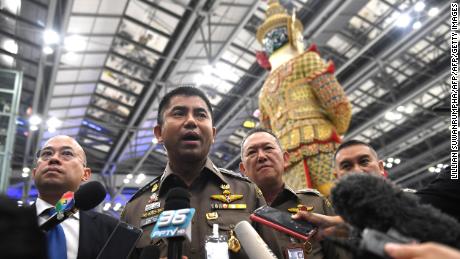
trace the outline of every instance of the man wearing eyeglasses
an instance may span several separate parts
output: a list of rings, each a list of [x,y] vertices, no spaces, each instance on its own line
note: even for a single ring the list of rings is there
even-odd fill
[[[37,155],[35,167],[33,170],[33,177],[38,193],[38,197],[34,205],[36,209],[40,225],[49,218],[49,209],[53,207],[66,191],[70,191],[74,192],[79,188],[80,184],[89,180],[91,175],[91,169],[86,166],[86,156],[81,146],[72,137],[60,135],[49,139],[40,150]],[[57,240],[57,246],[51,247],[50,234],[56,230],[53,229],[48,232],[48,258],[72,259],[81,258],[96,258],[101,249],[117,224],[117,220],[109,216],[94,212],[88,211],[81,211],[76,213],[61,223],[55,228],[63,228],[59,231],[58,237],[52,240]]]

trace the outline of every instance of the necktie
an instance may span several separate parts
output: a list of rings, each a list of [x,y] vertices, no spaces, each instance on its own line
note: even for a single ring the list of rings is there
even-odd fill
[[[58,225],[51,229],[47,232],[48,259],[67,259],[67,251],[65,234],[63,229],[61,225],[59,223]],[[50,208],[52,209],[48,209],[48,213],[51,217],[55,212],[55,208]]]

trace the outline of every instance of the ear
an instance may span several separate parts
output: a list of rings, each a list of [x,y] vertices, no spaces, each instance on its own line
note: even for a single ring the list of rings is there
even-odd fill
[[[246,172],[246,170],[242,162],[240,162],[239,167],[241,173],[245,174]]]
[[[158,143],[163,143],[162,133],[162,129],[160,125],[156,125],[154,128],[154,134],[156,138],[158,141]]]
[[[286,151],[283,152],[284,167],[286,168],[288,164],[289,160],[289,156],[290,157],[288,152]]]
[[[382,160],[380,160],[378,161],[379,169],[379,173],[383,176],[385,176],[385,172],[384,165]]]
[[[212,127],[212,132],[213,130],[212,137],[212,143],[214,143],[216,134],[217,131],[215,127]]]
[[[89,181],[90,178],[92,173],[91,169],[87,167],[86,166],[83,170],[82,181],[85,181],[83,182]]]

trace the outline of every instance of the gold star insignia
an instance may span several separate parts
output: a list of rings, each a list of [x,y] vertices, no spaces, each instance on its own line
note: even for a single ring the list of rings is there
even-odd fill
[[[211,199],[217,200],[226,203],[230,203],[232,202],[243,198],[243,195],[239,194],[231,194],[229,190],[225,190],[224,189],[223,194],[219,194],[211,195]]]

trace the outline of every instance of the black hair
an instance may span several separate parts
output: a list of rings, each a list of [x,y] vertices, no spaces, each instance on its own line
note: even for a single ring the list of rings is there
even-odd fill
[[[376,150],[369,144],[365,142],[359,140],[351,139],[352,140],[348,140],[340,144],[335,152],[334,157],[334,162],[335,160],[337,155],[340,151],[341,150],[348,147],[358,145],[362,145],[366,146],[370,149],[377,159],[378,159],[378,156]]]
[[[240,155],[242,160],[243,158],[243,146],[248,137],[256,133],[262,132],[263,133],[267,133],[275,138],[277,144],[280,148],[282,151],[283,149],[279,140],[275,134],[270,130],[265,128],[257,127],[252,129],[251,129],[243,139],[240,146]]]
[[[157,124],[162,126],[163,122],[163,115],[165,108],[169,105],[172,98],[176,96],[196,96],[201,98],[206,104],[212,117],[212,106],[209,100],[203,91],[195,87],[187,86],[181,86],[169,92],[161,99],[158,110],[157,117]]]

